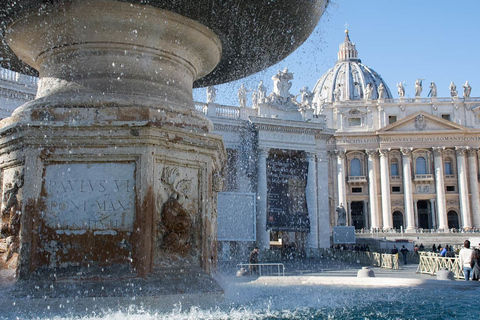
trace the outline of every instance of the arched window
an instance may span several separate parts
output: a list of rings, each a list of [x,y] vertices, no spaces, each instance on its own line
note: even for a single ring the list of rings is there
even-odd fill
[[[416,174],[425,174],[427,173],[426,166],[426,159],[423,157],[417,157],[416,160]]]
[[[355,158],[350,161],[350,176],[361,176],[361,164],[359,159]]]

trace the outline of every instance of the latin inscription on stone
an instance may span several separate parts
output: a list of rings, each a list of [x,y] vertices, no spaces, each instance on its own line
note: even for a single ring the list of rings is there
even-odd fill
[[[57,229],[57,233],[66,233],[79,234],[91,229],[94,233],[108,234],[117,231],[132,231],[135,213],[135,163],[69,163],[67,164],[53,164],[46,167],[45,179],[43,187],[46,195],[46,206],[43,218],[46,226]]]

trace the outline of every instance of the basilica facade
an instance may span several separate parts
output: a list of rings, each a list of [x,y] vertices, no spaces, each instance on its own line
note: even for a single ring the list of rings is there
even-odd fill
[[[428,229],[444,230],[480,228],[480,210],[478,180],[478,149],[480,141],[480,99],[470,97],[471,88],[467,81],[463,86],[463,97],[460,97],[453,81],[450,86],[451,96],[444,98],[437,97],[435,83],[430,83],[428,97],[422,97],[422,82],[418,79],[415,85],[415,98],[405,98],[403,83],[397,83],[399,99],[394,99],[387,85],[376,72],[361,63],[355,45],[351,42],[347,31],[344,42],[340,47],[337,64],[322,76],[314,88],[316,114],[326,115],[327,126],[335,130],[335,134],[328,142],[330,208],[344,206],[347,213],[348,224],[364,230],[401,230],[412,232]],[[335,216],[331,209],[330,224],[335,225]]]

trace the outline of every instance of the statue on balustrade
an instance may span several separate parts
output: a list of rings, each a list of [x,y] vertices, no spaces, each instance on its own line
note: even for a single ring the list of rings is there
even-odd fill
[[[207,89],[207,103],[215,103],[216,97],[216,93],[217,89],[216,88],[212,86],[208,86]]]
[[[470,97],[471,90],[471,86],[469,85],[468,80],[467,80],[464,85],[463,83],[464,93],[464,98]]]
[[[397,82],[398,94],[400,98],[404,98],[405,94],[405,90],[404,86],[402,82],[399,82],[398,84]]]
[[[449,87],[451,93],[451,97],[458,97],[458,93],[456,87],[456,86],[453,81],[452,81]]]
[[[415,97],[420,97],[421,95],[422,89],[423,91],[422,85],[422,81],[421,79],[417,79],[415,83]]]
[[[432,81],[429,88],[430,88],[430,90],[428,96],[434,98],[432,97],[437,97],[437,88],[435,82]]]
[[[378,90],[378,98],[379,100],[383,100],[384,98],[384,94],[385,88],[383,83],[381,83],[378,87],[377,92]]]
[[[337,216],[338,214],[337,221],[337,226],[346,226],[346,211],[342,204],[341,204],[336,208]]]

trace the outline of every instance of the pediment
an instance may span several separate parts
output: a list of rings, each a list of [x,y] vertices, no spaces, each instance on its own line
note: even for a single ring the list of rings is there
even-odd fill
[[[412,132],[421,132],[444,131],[450,131],[461,132],[469,130],[463,126],[439,117],[420,111],[395,122],[384,127],[378,131],[379,134],[384,133],[393,133],[397,132],[401,133]]]

